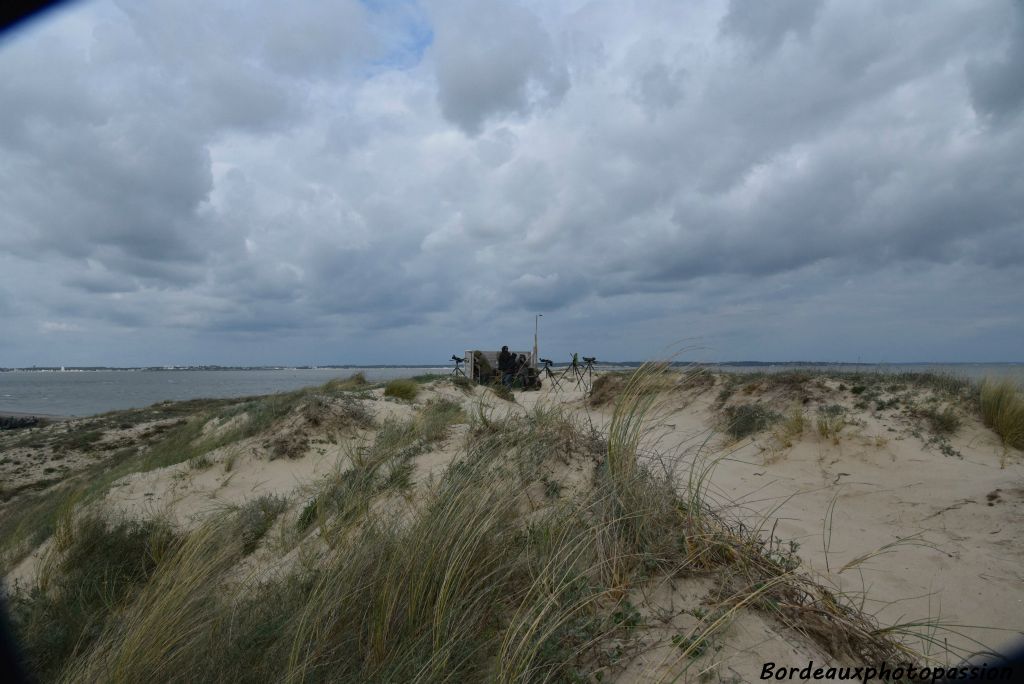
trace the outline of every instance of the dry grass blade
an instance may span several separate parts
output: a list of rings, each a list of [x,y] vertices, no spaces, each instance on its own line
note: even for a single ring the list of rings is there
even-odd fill
[[[919,532],[911,535],[903,537],[883,545],[876,549],[858,556],[844,564],[836,573],[841,574],[847,570],[858,566],[875,557],[895,551],[898,547],[912,546],[923,547],[941,551],[941,548],[934,543],[923,538],[923,532]]]

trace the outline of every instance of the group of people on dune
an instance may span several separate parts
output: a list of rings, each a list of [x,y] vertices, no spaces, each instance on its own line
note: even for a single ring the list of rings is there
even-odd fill
[[[511,389],[517,376],[528,367],[527,359],[525,354],[521,354],[517,355],[509,350],[507,346],[503,346],[498,356],[498,369],[501,376],[501,380],[502,384]]]

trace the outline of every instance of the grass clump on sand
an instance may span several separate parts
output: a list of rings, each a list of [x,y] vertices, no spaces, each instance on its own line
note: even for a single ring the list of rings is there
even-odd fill
[[[503,384],[497,383],[490,386],[496,396],[505,401],[511,402],[515,402],[515,395],[511,389]]]
[[[425,404],[413,419],[408,421],[386,420],[380,425],[373,443],[367,447],[358,447],[349,452],[351,467],[338,469],[328,478],[316,496],[312,497],[300,513],[296,522],[297,531],[306,532],[316,521],[323,529],[330,530],[347,524],[365,514],[374,498],[385,491],[403,492],[411,487],[414,468],[412,460],[431,444],[444,439],[450,426],[466,419],[460,405],[447,399],[432,399]]]
[[[326,392],[332,394],[362,390],[369,388],[371,385],[361,371],[344,378],[336,378],[325,383],[322,389]]]
[[[951,407],[947,407],[941,410],[931,407],[919,410],[919,414],[926,420],[932,432],[936,435],[944,437],[954,435],[960,428],[962,424],[962,420],[955,410]]]
[[[52,549],[44,559],[39,572],[39,581],[28,594],[15,592],[10,596],[12,617],[19,628],[20,642],[28,668],[42,681],[56,680],[63,664],[77,654],[86,652],[101,635],[105,624],[151,576],[176,542],[176,537],[168,526],[160,520],[137,521],[107,517],[99,512],[86,512],[76,518],[74,508],[69,505],[63,509]]]
[[[1000,437],[1005,445],[1024,450],[1024,397],[1014,382],[1008,378],[1001,380],[987,378],[981,382],[979,390],[979,406],[984,424],[993,429]]]
[[[415,399],[419,390],[418,383],[411,379],[398,379],[389,381],[385,386],[384,396],[410,401]]]
[[[775,436],[782,445],[788,448],[792,446],[793,442],[802,436],[806,428],[807,420],[799,404],[793,404],[785,413],[781,418],[775,431]]]
[[[625,373],[617,372],[606,372],[596,377],[593,381],[588,401],[590,405],[595,407],[600,406],[614,402],[621,393],[626,384],[629,376]]]
[[[835,404],[824,406],[819,408],[816,422],[816,426],[820,436],[826,439],[831,439],[833,443],[838,444],[841,431],[847,424],[847,411],[843,406]]]
[[[286,498],[271,494],[267,494],[256,498],[244,503],[237,511],[237,534],[242,543],[242,554],[249,554],[253,552],[279,515],[287,509],[288,505]]]
[[[724,430],[735,439],[740,439],[760,432],[778,421],[780,417],[776,412],[772,411],[762,404],[740,404],[724,408],[725,424]]]
[[[464,422],[466,418],[465,414],[460,404],[448,399],[441,398],[428,400],[416,417],[416,430],[419,436],[426,442],[434,442],[444,439],[450,426],[456,423]]]

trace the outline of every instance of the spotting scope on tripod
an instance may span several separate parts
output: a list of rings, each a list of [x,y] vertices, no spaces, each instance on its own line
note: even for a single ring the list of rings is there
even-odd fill
[[[466,377],[465,373],[461,366],[464,361],[463,358],[456,355],[452,355],[451,359],[454,363],[454,367],[451,373],[451,377]]]
[[[551,370],[551,368],[553,361],[549,359],[541,358],[538,360],[541,362],[542,366],[541,372],[544,377],[550,379],[552,383],[552,387],[556,389],[560,389],[559,378]]]
[[[587,373],[587,385],[592,388],[593,382],[592,376],[593,374],[594,366],[597,360],[596,357],[583,357],[585,364],[582,371]]]
[[[575,388],[578,389],[582,388],[588,392],[592,384],[592,375],[594,363],[596,362],[596,357],[582,357],[582,364],[578,353],[573,353],[569,364],[561,374],[560,379],[568,375],[571,383],[575,378]]]

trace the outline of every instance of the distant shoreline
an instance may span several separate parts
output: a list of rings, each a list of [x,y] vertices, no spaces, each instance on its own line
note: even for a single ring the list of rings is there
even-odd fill
[[[36,418],[47,421],[60,421],[72,419],[74,416],[59,415],[34,412],[13,411],[4,409],[0,411],[0,418]]]

